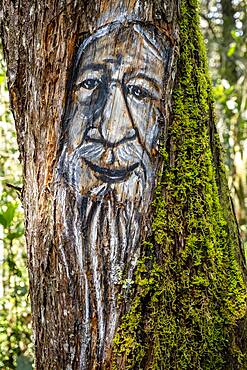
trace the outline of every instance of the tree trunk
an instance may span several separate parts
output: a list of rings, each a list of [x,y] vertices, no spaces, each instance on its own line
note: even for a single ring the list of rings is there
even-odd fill
[[[230,83],[232,85],[236,84],[238,78],[236,64],[235,56],[229,56],[228,53],[230,47],[234,40],[232,33],[236,28],[235,20],[234,16],[236,12],[234,10],[233,3],[229,0],[221,0],[222,16],[222,32],[221,49],[222,47],[221,54],[221,67],[222,73]]]
[[[193,1],[94,1],[89,3],[81,1],[53,1],[39,2],[22,0],[18,2],[3,0],[2,36],[8,68],[9,86],[24,172],[23,202],[25,211],[31,298],[37,369],[244,369],[244,328],[246,273],[236,224],[220,156],[220,147],[214,125],[210,82],[207,75],[204,49],[198,25],[197,3]]]

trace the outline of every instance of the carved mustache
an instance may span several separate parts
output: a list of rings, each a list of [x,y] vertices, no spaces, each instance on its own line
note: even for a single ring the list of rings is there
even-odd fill
[[[95,160],[96,160],[100,159],[105,149],[102,143],[92,142],[88,142],[90,143],[85,143],[81,145],[76,150],[73,156],[72,162],[73,161],[79,159],[80,157],[85,158],[90,161],[94,159]]]
[[[149,155],[145,149],[141,145],[135,141],[129,141],[129,142],[121,144],[112,149],[114,153],[115,161],[125,165],[137,163],[141,163],[142,164],[149,169],[151,169],[151,161]],[[98,142],[91,141],[93,142],[84,142],[76,149],[74,154],[72,158],[72,162],[79,160],[80,158],[84,158],[88,161],[99,164],[100,161],[107,149],[102,143]]]
[[[80,178],[83,177],[81,163],[82,159],[87,166],[92,171],[96,173],[98,178],[105,182],[117,182],[126,181],[131,174],[140,179],[140,186],[146,184],[148,187],[153,185],[153,180],[154,170],[152,161],[148,153],[137,140],[133,140],[120,144],[113,148],[110,149],[114,151],[114,162],[106,166],[104,164],[104,155],[107,149],[102,142],[85,141],[80,145],[70,154],[66,144],[60,159],[59,171],[70,184],[75,187],[80,183]]]

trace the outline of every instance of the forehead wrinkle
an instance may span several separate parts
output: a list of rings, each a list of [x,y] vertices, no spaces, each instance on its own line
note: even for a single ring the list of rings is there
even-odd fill
[[[95,40],[90,44],[86,47],[80,59],[80,63],[83,63],[83,59],[93,60],[100,57],[105,55],[107,57],[104,59],[109,59],[109,63],[115,63],[113,60],[116,58],[116,63],[120,64],[121,64],[122,58],[123,57],[119,51],[125,51],[125,57],[128,52],[128,56],[136,57],[137,54],[143,54],[141,50],[143,48],[146,52],[145,54],[151,53],[157,60],[163,61],[160,53],[153,44],[149,40],[145,35],[135,30],[134,29],[132,34],[129,35],[132,37],[122,40],[118,40],[115,36],[112,41],[109,37],[111,35],[109,34],[101,37]],[[118,53],[115,58],[114,53]],[[109,57],[106,55],[109,54]]]
[[[116,67],[117,69],[121,68],[122,72],[129,78],[135,77],[139,73],[139,77],[148,79],[157,86],[160,85],[158,81],[163,74],[164,70],[164,62],[161,58],[160,54],[158,55],[152,43],[140,33],[133,30],[132,39],[118,40],[114,38],[114,42],[111,43],[109,39],[109,35],[104,35],[103,37],[93,41],[85,50],[81,58],[79,74],[87,70],[104,71],[108,71],[117,72]],[[87,62],[89,62],[84,67],[83,64]],[[137,66],[133,70],[133,64]],[[119,53],[121,49],[123,53]]]
[[[136,52],[136,43],[142,43],[143,39],[142,35],[137,32],[132,31],[131,33],[129,29],[124,31],[128,33],[128,37],[122,39],[118,39],[118,33],[115,31],[111,33],[103,35],[103,36],[98,38],[94,40],[88,45],[87,45],[82,54],[79,61],[83,62],[83,59],[87,59],[92,60],[99,57],[99,58],[105,55],[107,59],[112,59],[116,58],[117,63],[121,63],[123,55],[121,55],[124,50],[124,54],[131,53],[131,49]]]
[[[102,53],[104,56],[104,52],[106,52],[108,48],[104,45],[99,44],[98,46],[97,43],[98,45],[97,41],[99,40],[95,40],[92,44],[88,45],[88,46],[84,51],[81,56],[78,62],[81,65],[86,62],[94,61],[98,53]]]
[[[116,55],[118,56],[114,58],[113,57],[105,58],[104,57],[103,62],[111,64],[114,64],[121,65],[122,61],[122,55],[118,54],[120,55]]]

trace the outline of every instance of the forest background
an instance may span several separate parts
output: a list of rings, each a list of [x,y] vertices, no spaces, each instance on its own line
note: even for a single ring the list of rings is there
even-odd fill
[[[247,46],[246,42],[247,26],[247,9],[244,0],[202,0],[200,12],[201,20],[201,28],[204,35],[209,61],[209,69],[212,79],[218,130],[224,150],[224,157],[229,185],[240,230],[241,237],[247,258],[247,113]],[[28,293],[28,279],[26,255],[24,236],[23,213],[21,202],[21,195],[22,177],[13,118],[9,108],[9,102],[6,78],[6,66],[0,49],[0,350],[0,370],[14,369],[21,370],[32,370],[32,360],[33,356],[30,303]]]

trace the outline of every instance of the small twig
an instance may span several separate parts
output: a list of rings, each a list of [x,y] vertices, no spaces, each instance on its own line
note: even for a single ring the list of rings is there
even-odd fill
[[[15,190],[19,192],[22,192],[22,187],[19,187],[15,185],[8,183],[6,183],[6,186]]]
[[[14,190],[18,192],[18,196],[22,201],[22,190],[22,189],[24,189],[19,186],[14,185],[10,184],[7,182],[6,181],[6,186],[9,188]]]

